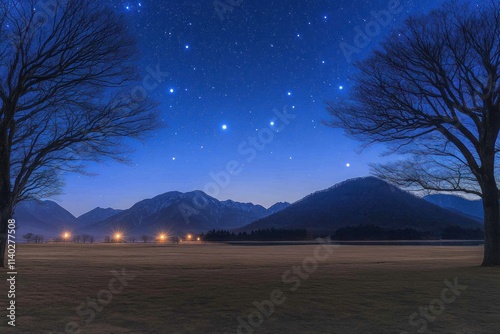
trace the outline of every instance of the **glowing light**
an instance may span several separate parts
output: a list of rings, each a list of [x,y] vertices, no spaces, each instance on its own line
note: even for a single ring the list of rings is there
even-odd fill
[[[273,122],[272,120],[270,123],[271,126],[274,126],[275,124],[274,120]]]
[[[63,235],[63,239],[65,240],[69,240],[69,239],[71,236],[72,235],[68,232],[64,232]]]
[[[350,168],[348,167],[351,167],[351,165],[352,164],[348,163],[347,162],[346,167]]]
[[[187,240],[190,241],[192,240],[193,236],[190,234],[187,235]]]
[[[345,88],[343,86],[339,86],[339,90],[343,90]]]
[[[225,124],[223,125],[222,126],[222,130],[227,130],[228,128],[229,127]]]
[[[174,93],[175,90],[172,88],[168,91],[171,93]]]
[[[165,234],[161,234],[158,236],[158,240],[161,242],[162,242],[166,241],[167,237],[167,235]]]
[[[202,239],[199,237],[198,236],[197,241],[200,241]]]
[[[122,235],[121,233],[117,232],[116,234],[115,232],[114,238],[115,236],[115,241],[117,241],[121,240],[123,236]]]
[[[290,92],[288,92],[287,95],[290,96],[293,94]]]

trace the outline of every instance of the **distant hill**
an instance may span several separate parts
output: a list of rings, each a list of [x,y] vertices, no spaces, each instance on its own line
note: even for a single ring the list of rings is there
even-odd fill
[[[425,200],[429,202],[450,210],[462,213],[478,219],[482,221],[484,217],[484,214],[482,204],[482,200],[468,200],[462,197],[452,195],[442,194],[436,194],[434,195],[429,195],[424,197]]]
[[[111,208],[102,208],[98,207],[84,214],[80,215],[77,219],[79,228],[87,225],[100,222],[113,216],[119,213],[124,210],[113,209]]]
[[[331,231],[344,227],[362,225],[374,225],[382,228],[395,229],[413,228],[419,231],[437,231],[451,225],[456,225],[465,228],[477,228],[481,225],[474,219],[439,207],[374,177],[365,177],[346,181],[324,190],[312,194],[300,200],[279,212],[250,224],[239,230],[244,231],[271,228],[305,228],[310,230]]]
[[[290,203],[286,202],[279,202],[275,204],[267,209],[267,215],[270,215],[276,213],[285,209],[291,205]]]
[[[95,233],[101,235],[111,234],[118,229],[128,234],[154,234],[160,231],[164,231],[180,235],[187,233],[197,233],[206,232],[213,229],[233,229],[241,227],[272,213],[285,204],[280,204],[271,210],[251,203],[241,203],[229,200],[222,202],[200,191],[187,192],[189,193],[169,192],[137,203],[130,208],[98,223],[89,225],[82,230],[88,233]]]
[[[77,219],[69,212],[56,203],[55,202],[46,200],[47,201],[29,201],[21,202],[15,209],[14,219],[16,219],[16,223],[18,230],[18,234],[29,233],[27,232],[49,236],[56,236],[66,229],[73,230],[78,226]]]
[[[256,220],[257,219],[265,216],[268,215],[267,209],[260,205],[256,205],[252,203],[246,203],[236,202],[231,200],[228,200],[220,202],[227,207],[238,211],[247,213],[250,216],[254,216]]]

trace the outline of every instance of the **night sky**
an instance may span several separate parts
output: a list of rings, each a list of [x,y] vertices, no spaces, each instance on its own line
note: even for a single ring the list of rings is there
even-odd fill
[[[98,176],[67,175],[64,191],[59,203],[74,214],[79,215],[98,206],[126,209],[138,201],[169,191],[189,191],[200,189],[221,200],[230,199],[269,206],[278,201],[295,201],[308,194],[349,178],[368,175],[368,163],[380,161],[381,146],[362,151],[359,144],[343,136],[342,131],[328,128],[320,123],[328,117],[323,101],[347,98],[350,88],[349,76],[356,72],[352,63],[347,59],[340,45],[344,42],[354,46],[356,28],[363,29],[374,20],[370,12],[386,10],[390,1],[262,0],[220,1],[237,5],[216,9],[212,0],[171,1],[145,0],[140,2],[112,1],[108,2],[118,13],[123,14],[131,32],[137,37],[141,54],[138,64],[152,98],[157,101],[166,127],[156,132],[144,142],[133,146],[138,150],[130,156],[133,165],[121,165],[111,162],[104,165],[91,165],[89,170]],[[363,60],[382,38],[398,27],[409,14],[426,12],[442,2],[429,0],[410,1],[402,0],[400,13],[393,15],[389,25],[381,27],[381,32],[371,39],[368,45],[352,55],[352,60]],[[212,175],[225,171],[230,161],[237,163],[229,168],[234,171],[217,186]],[[159,70],[165,73],[158,84],[148,74]]]

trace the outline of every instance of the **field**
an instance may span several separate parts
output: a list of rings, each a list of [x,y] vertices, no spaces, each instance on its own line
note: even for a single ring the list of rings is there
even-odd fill
[[[83,245],[45,244],[41,245],[19,245],[17,251],[18,273],[16,285],[16,328],[7,327],[6,313],[7,275],[2,271],[0,307],[3,311],[0,333],[211,333],[302,333],[470,333],[498,333],[500,326],[500,269],[480,267],[482,247],[380,246],[351,246],[329,247],[316,245],[296,246],[239,246],[204,244],[159,245],[147,244],[105,244]]]

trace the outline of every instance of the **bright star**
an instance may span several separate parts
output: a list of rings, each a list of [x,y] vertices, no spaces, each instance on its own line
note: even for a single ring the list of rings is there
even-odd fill
[[[343,90],[345,88],[343,86],[339,86],[339,90]]]
[[[349,168],[351,166],[350,163],[347,163],[346,166],[347,167]]]
[[[172,87],[169,91],[170,93],[174,93],[174,89]]]
[[[272,120],[270,123],[271,126],[274,126],[275,124],[274,120],[273,122]]]
[[[290,96],[293,94],[290,92],[288,92],[287,95]]]
[[[228,126],[225,124],[223,125],[222,126],[222,130],[227,130]]]
[[[185,45],[185,49],[189,49],[191,47],[189,45]]]

